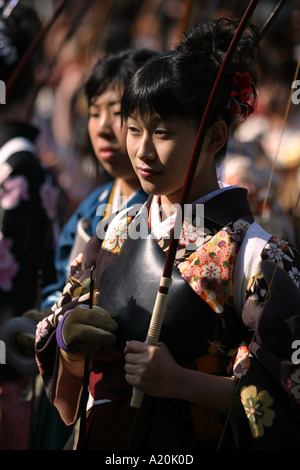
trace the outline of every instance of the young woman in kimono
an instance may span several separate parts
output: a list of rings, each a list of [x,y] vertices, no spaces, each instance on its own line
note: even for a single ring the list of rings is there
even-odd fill
[[[49,398],[67,424],[76,420],[82,385],[84,357],[90,356],[90,390],[95,402],[87,417],[86,449],[210,449],[223,448],[244,449],[299,448],[299,370],[293,345],[300,336],[299,311],[299,255],[292,246],[269,235],[260,237],[248,204],[246,190],[238,187],[225,187],[217,180],[215,164],[225,152],[229,124],[235,119],[246,118],[251,111],[256,94],[255,66],[257,39],[255,27],[248,27],[233,58],[206,135],[192,185],[189,200],[193,209],[183,221],[159,344],[154,346],[145,343],[150,320],[169,245],[169,234],[174,224],[174,216],[197,133],[210,91],[236,28],[236,23],[223,19],[196,26],[187,32],[177,50],[156,57],[139,69],[127,86],[122,101],[123,120],[128,129],[127,149],[142,186],[150,196],[144,207],[111,217],[104,228],[100,225],[84,251],[82,262],[75,266],[60,305],[37,327],[36,354]],[[133,386],[145,393],[137,414],[130,405]],[[91,310],[82,304],[88,302],[92,266],[95,272],[95,305]],[[204,204],[204,227],[197,220],[197,206]],[[252,268],[245,284],[242,274],[248,270],[250,259]],[[244,250],[243,240],[250,229],[252,233]]]

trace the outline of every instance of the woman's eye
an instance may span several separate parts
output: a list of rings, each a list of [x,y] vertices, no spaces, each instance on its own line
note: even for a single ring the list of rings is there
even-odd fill
[[[165,129],[156,129],[155,134],[161,136],[169,136],[170,134],[170,132]]]
[[[137,134],[139,132],[137,128],[133,126],[129,125],[131,126],[128,126],[128,131],[132,134]]]

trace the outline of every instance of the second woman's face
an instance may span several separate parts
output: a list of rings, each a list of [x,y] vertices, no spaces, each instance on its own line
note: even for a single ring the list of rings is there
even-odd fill
[[[170,205],[175,204],[179,202],[182,189],[197,135],[195,128],[185,120],[179,117],[175,117],[167,121],[152,118],[144,122],[136,116],[128,118],[127,125],[128,130],[127,139],[127,150],[133,166],[139,178],[143,189],[149,194],[160,195],[162,201]],[[191,200],[196,199],[210,190],[214,173],[214,160],[207,162],[205,154],[201,154],[199,160],[191,192]]]
[[[89,113],[88,130],[91,142],[96,156],[108,173],[115,178],[121,177],[125,179],[135,175],[134,171],[127,153],[126,146],[126,130],[121,127],[121,119],[120,115],[121,105],[121,95],[119,91],[112,88],[107,90],[93,100],[89,107]]]

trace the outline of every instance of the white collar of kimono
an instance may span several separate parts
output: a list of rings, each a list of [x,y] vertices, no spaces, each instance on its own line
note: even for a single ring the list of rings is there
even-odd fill
[[[121,192],[121,180],[117,178],[113,187],[113,195],[111,203],[112,204],[111,213],[115,213],[116,212],[126,205],[130,205],[130,202],[136,193],[136,191],[134,191],[127,197],[122,195]]]
[[[176,213],[175,213],[162,221],[160,214],[160,200],[159,196],[154,196],[152,201],[151,208],[151,234],[154,238],[159,239],[171,230],[175,223]],[[227,190],[236,188],[239,186],[232,186],[225,183],[219,181],[219,189],[213,191],[203,196],[196,200],[190,205],[191,209],[197,204],[203,204],[209,200]],[[188,215],[185,211],[184,216]]]

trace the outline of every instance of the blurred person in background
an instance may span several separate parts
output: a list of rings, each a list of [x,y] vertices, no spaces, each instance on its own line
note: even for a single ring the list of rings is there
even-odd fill
[[[63,225],[83,199],[100,184],[101,169],[88,143],[87,134],[88,107],[83,92],[83,85],[90,72],[91,65],[96,60],[89,52],[89,42],[91,38],[91,25],[82,17],[82,23],[69,38],[69,30],[72,30],[72,16],[67,16],[68,10],[55,23],[45,38],[44,47],[45,60],[48,66],[47,77],[37,97],[34,110],[34,118],[42,127],[43,131],[37,143],[43,162],[53,170],[66,198],[61,204],[59,218],[61,224]]]
[[[4,326],[9,319],[23,314],[26,310],[39,306],[39,297],[40,283],[46,285],[55,280],[54,261],[54,238],[53,229],[56,219],[56,200],[57,188],[50,173],[41,164],[34,144],[40,130],[32,125],[32,112],[41,77],[42,64],[41,51],[37,51],[31,57],[8,91],[5,103],[0,105],[0,326]],[[13,368],[7,356],[7,364],[1,368],[0,399],[0,449],[23,449],[26,443],[29,420],[30,403],[20,402],[20,395],[31,379]],[[3,7],[0,11],[0,79],[6,84],[26,51],[40,30],[41,23],[35,11],[20,3],[8,15]]]
[[[227,154],[222,166],[222,182],[233,186],[235,185],[248,189],[247,198],[256,222],[260,224],[266,231],[273,234],[279,238],[284,238],[286,234],[289,224],[289,218],[288,211],[283,210],[277,195],[279,185],[279,181],[277,175],[273,176],[273,184],[268,192],[268,185],[271,172],[269,168],[260,168],[252,157],[246,154],[234,154]],[[295,244],[295,237],[294,230],[290,229],[289,232],[288,240]]]

